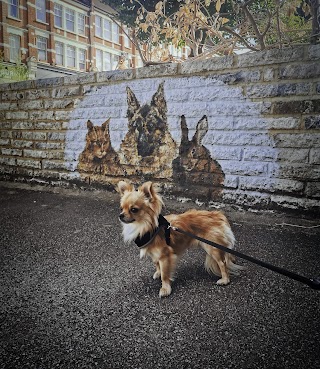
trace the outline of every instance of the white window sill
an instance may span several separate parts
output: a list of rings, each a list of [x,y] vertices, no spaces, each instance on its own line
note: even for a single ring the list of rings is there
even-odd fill
[[[10,19],[21,22],[22,20],[23,19],[17,18],[13,16],[8,15],[7,18]]]
[[[46,25],[48,25],[50,24],[41,20],[36,19],[36,22]]]

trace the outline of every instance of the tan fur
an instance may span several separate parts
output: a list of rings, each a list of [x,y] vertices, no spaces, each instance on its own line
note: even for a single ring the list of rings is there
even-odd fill
[[[141,249],[140,257],[149,256],[157,268],[152,278],[161,278],[162,284],[160,291],[160,297],[168,296],[171,292],[171,281],[174,273],[177,260],[188,248],[195,247],[201,247],[207,252],[205,263],[206,270],[222,277],[217,282],[218,285],[227,285],[230,281],[230,274],[237,274],[242,268],[234,263],[234,257],[227,253],[175,231],[171,231],[171,245],[167,246],[164,235],[164,230],[161,230],[155,238],[145,247]],[[125,241],[130,242],[150,231],[154,230],[158,225],[158,217],[161,212],[163,201],[152,182],[146,182],[137,190],[130,184],[124,181],[119,181],[117,189],[121,196],[120,205],[122,210],[119,217],[123,224],[123,236]],[[171,225],[178,228],[232,249],[234,247],[235,239],[229,223],[227,219],[223,213],[219,211],[209,211],[192,209],[182,214],[171,214],[164,217],[169,221]]]
[[[87,122],[86,147],[80,155],[78,167],[79,172],[85,176],[89,173],[93,178],[97,175],[110,175],[115,176],[124,174],[120,164],[118,155],[111,145],[110,134],[109,130],[110,118],[100,126],[94,125],[89,119]]]

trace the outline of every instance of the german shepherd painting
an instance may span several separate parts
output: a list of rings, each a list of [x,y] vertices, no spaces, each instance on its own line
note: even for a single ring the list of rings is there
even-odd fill
[[[177,155],[177,149],[176,144],[169,131],[167,121],[167,106],[164,94],[163,82],[161,83],[152,98],[150,104],[146,104],[141,106],[135,95],[131,89],[127,86],[127,99],[128,107],[127,111],[128,125],[128,131],[121,145],[119,154],[121,161],[127,168],[131,166],[132,170],[127,174],[139,174],[139,172],[146,177],[159,178],[172,178],[172,161]]]

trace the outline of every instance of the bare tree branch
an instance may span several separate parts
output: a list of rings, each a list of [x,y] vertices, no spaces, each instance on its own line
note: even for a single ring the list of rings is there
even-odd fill
[[[231,34],[237,38],[249,49],[253,51],[258,51],[261,50],[257,48],[248,43],[245,38],[244,38],[239,34],[232,30],[233,29],[227,26],[222,26],[221,29],[222,30],[227,32]]]
[[[264,36],[261,34],[259,30],[256,22],[254,18],[248,8],[248,5],[252,3],[255,0],[250,0],[245,3],[245,4],[239,6],[241,7],[248,18],[250,23],[253,28],[255,35],[260,45],[260,49],[263,50],[266,48],[264,40]]]

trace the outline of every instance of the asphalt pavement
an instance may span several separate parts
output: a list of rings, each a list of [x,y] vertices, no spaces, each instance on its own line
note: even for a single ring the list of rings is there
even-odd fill
[[[246,261],[237,261],[247,269],[239,276],[233,277],[230,285],[224,287],[215,285],[217,278],[206,273],[203,266],[204,254],[201,250],[190,250],[178,264],[172,294],[167,298],[159,299],[160,282],[152,279],[153,266],[149,260],[139,258],[139,251],[134,244],[124,244],[121,235],[121,226],[118,220],[119,200],[117,193],[108,192],[49,189],[2,183],[0,187],[0,369],[92,369],[152,369],[279,368],[311,369],[320,368],[320,293],[301,283]],[[237,250],[308,277],[320,276],[320,220],[303,215],[251,211],[225,207],[224,211],[230,220],[237,240]],[[167,199],[164,214],[183,211],[196,205]]]

